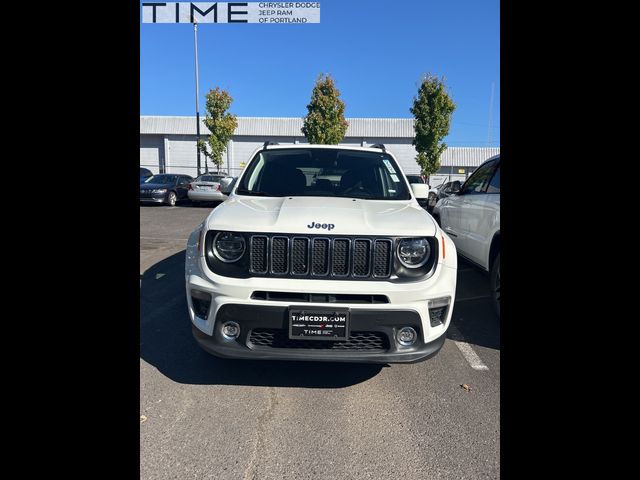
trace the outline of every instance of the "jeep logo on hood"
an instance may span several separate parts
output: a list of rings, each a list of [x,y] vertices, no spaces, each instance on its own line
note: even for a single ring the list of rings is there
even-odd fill
[[[322,224],[314,222],[310,222],[312,223],[306,226],[310,229],[314,229],[312,228],[321,229],[331,230],[336,226],[333,224],[328,224],[326,223]]]

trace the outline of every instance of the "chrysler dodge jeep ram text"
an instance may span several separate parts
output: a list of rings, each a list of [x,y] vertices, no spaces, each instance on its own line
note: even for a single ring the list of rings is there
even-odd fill
[[[220,357],[387,363],[420,361],[435,355],[443,345],[452,312],[456,286],[457,262],[455,244],[420,205],[393,155],[380,146],[375,148],[313,145],[265,146],[254,154],[225,202],[218,206],[189,237],[186,253],[186,292],[194,337],[203,349]]]

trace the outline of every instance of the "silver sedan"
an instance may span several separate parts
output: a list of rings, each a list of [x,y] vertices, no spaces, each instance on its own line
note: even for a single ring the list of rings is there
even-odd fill
[[[227,195],[221,191],[226,190],[225,186],[229,185],[233,179],[229,176],[216,174],[202,174],[190,183],[191,187],[188,191],[188,197],[194,205],[200,202],[219,202],[227,200]]]

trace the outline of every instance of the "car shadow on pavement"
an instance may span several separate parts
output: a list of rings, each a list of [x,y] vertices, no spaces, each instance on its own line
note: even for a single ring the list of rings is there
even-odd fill
[[[140,357],[172,380],[180,383],[318,388],[342,388],[363,382],[377,375],[385,365],[312,362],[235,360],[218,358],[203,351],[192,337],[190,320],[188,314],[185,287],[184,264],[185,254],[183,250],[155,264],[141,275],[140,288]]]
[[[492,301],[488,275],[464,260],[459,258],[456,297],[452,317],[452,324],[454,328],[449,328],[447,335],[448,339],[465,342],[470,344],[500,350],[500,320],[495,311]]]
[[[478,300],[474,301],[455,303],[451,321],[454,328],[450,327],[447,333],[447,338],[456,341],[460,341],[474,345],[493,349],[500,350],[500,324],[496,314],[490,301]]]

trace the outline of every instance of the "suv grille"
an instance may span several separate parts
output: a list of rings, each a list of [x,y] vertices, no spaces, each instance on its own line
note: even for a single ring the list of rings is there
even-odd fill
[[[351,332],[348,340],[344,341],[314,340],[295,340],[289,339],[286,330],[280,329],[259,328],[251,330],[247,343],[250,348],[292,348],[315,349],[343,350],[360,351],[374,351],[378,352],[388,350],[389,346],[387,336],[379,332],[364,331],[360,332]]]
[[[389,278],[391,274],[392,254],[392,240],[388,238],[377,239],[365,238],[340,238],[270,235],[251,235],[250,240],[250,273],[279,276],[300,277],[304,276],[342,278]]]

